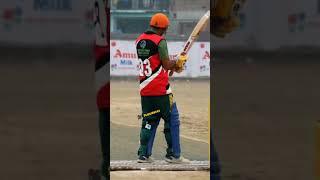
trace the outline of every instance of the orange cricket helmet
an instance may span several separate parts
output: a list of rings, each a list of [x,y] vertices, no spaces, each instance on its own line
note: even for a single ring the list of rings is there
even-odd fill
[[[161,13],[155,13],[157,14],[153,15],[150,21],[150,26],[154,26],[153,27],[166,29],[169,26],[170,22],[168,18],[165,14]]]

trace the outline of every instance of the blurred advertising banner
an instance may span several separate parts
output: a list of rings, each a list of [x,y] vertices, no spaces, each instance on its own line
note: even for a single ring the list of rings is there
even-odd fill
[[[87,43],[91,42],[93,38],[92,17],[92,0],[9,0],[0,0],[0,42],[34,44],[46,44],[69,43]]]
[[[138,76],[139,70],[139,64],[136,52],[135,45],[135,41],[111,40],[111,46],[110,53],[111,51],[110,68],[110,74],[113,76]],[[189,52],[188,56],[189,58],[186,64],[185,71],[179,74],[175,73],[173,77],[199,77],[201,76],[206,77],[210,76],[210,42],[196,42],[193,46]],[[174,59],[178,54],[182,50],[184,42],[172,42],[168,41],[168,47],[170,59]]]
[[[271,0],[267,1],[248,1],[240,14],[241,23],[239,28],[224,39],[213,37],[214,40],[212,45],[215,48],[239,48],[263,50],[276,50],[283,47],[302,47],[300,46],[316,47],[320,47],[320,36],[318,35],[320,31],[320,0],[310,0],[306,1],[296,0],[285,0],[281,1],[277,0]]]
[[[266,50],[275,50],[284,47],[296,47],[303,46],[320,47],[320,36],[318,35],[320,31],[320,0],[311,0],[307,1],[295,0],[285,0],[283,1],[273,0],[267,1],[248,1],[240,13],[241,24],[237,30],[223,39],[213,37],[213,44],[214,48],[236,48]],[[92,17],[93,0],[0,0],[0,43],[40,44],[59,44],[64,43],[87,44],[91,43],[94,38]],[[187,69],[188,76],[193,76]],[[172,53],[176,50],[173,48]]]
[[[287,45],[298,46],[302,44],[305,46],[313,47],[316,46],[320,47],[320,38],[319,34],[320,30],[320,15],[316,16],[309,15],[305,12],[301,11],[302,12],[295,12],[288,15],[288,32]]]

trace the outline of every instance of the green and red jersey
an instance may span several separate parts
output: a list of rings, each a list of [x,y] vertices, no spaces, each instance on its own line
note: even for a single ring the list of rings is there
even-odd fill
[[[142,34],[137,38],[136,42],[136,46],[139,63],[139,69],[140,91],[140,96],[160,96],[170,94],[171,90],[169,82],[168,72],[162,66],[159,50],[159,44],[165,42],[164,37],[159,35],[152,31],[147,31]],[[167,51],[167,49],[164,50]]]

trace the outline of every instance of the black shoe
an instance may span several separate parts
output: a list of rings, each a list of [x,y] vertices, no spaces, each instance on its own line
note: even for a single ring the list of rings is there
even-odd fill
[[[143,156],[139,156],[138,160],[136,161],[139,163],[150,163],[154,162],[154,159],[150,157]]]

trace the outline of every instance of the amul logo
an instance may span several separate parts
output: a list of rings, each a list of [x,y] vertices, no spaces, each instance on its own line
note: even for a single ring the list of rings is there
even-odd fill
[[[118,58],[131,59],[137,59],[137,55],[135,53],[127,52],[121,52],[121,50],[117,49],[115,53],[114,58]]]
[[[1,21],[4,28],[8,30],[11,29],[14,24],[18,24],[21,23],[22,19],[23,10],[22,9],[20,6],[17,6],[13,8],[5,8],[1,13]]]
[[[120,61],[120,65],[133,65],[133,62],[130,60],[121,59]]]

